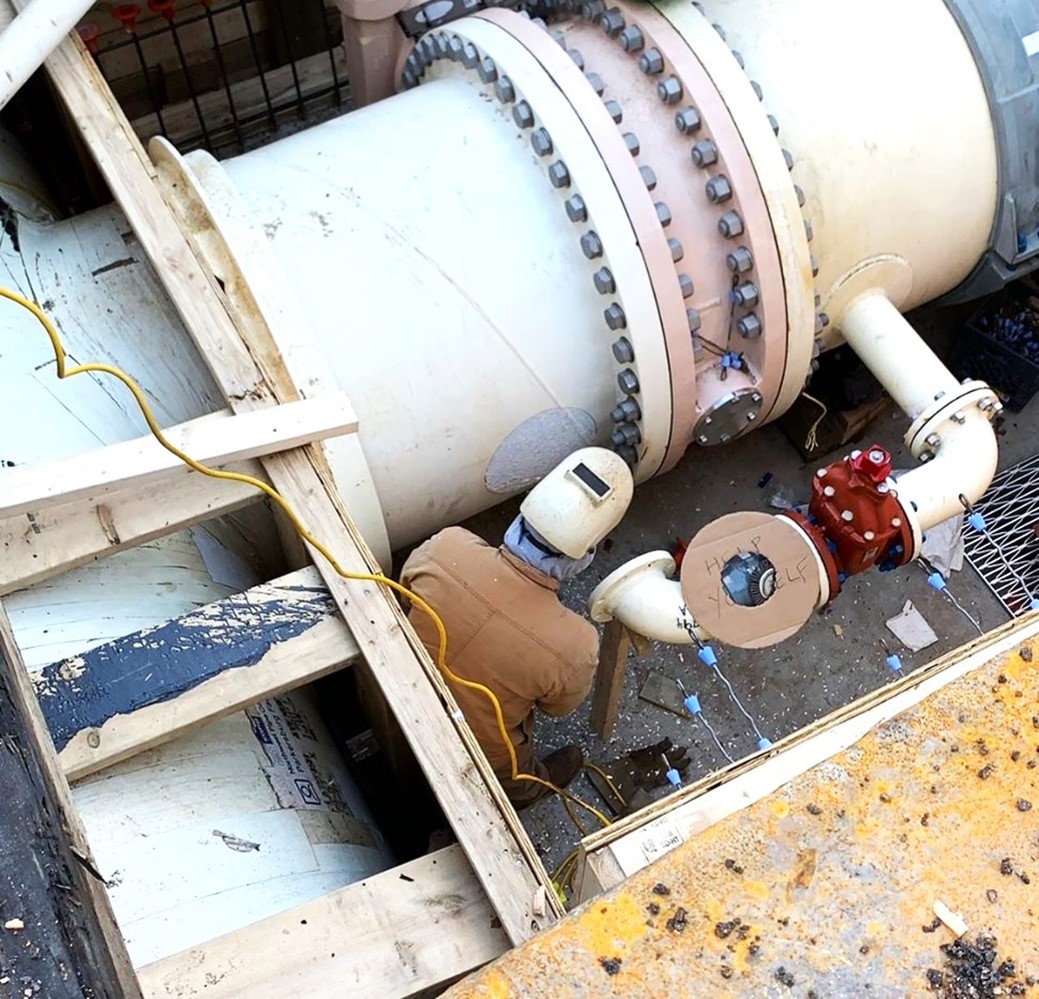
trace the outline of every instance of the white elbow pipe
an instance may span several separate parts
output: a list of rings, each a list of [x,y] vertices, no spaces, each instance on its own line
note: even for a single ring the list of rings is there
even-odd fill
[[[4,67],[0,86],[0,110],[4,107],[65,37],[72,31],[93,5],[93,0],[32,0],[31,4],[22,0],[13,0],[13,6],[21,11],[0,34],[0,66]]]
[[[846,341],[913,422],[904,438],[912,453],[926,463],[898,477],[898,498],[916,520],[920,532],[964,511],[961,495],[972,503],[981,498],[995,473],[998,456],[996,437],[989,420],[1001,408],[993,391],[981,382],[960,383],[885,296],[876,291],[856,300],[838,321]]]
[[[653,640],[675,644],[690,644],[694,642],[693,634],[702,642],[710,641],[710,636],[693,621],[685,602],[679,581],[673,578],[676,568],[675,560],[666,551],[653,551],[637,557],[621,566],[603,580],[590,595],[588,603],[590,618],[601,623],[617,619],[631,631]]]

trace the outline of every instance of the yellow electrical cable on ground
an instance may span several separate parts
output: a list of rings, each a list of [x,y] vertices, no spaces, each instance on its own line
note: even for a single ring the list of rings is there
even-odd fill
[[[398,582],[380,573],[356,573],[344,569],[326,546],[307,529],[290,503],[275,489],[261,480],[246,474],[211,468],[195,460],[167,439],[156,421],[144,394],[133,378],[117,367],[103,363],[93,362],[67,367],[65,351],[59,333],[50,319],[36,303],[16,292],[0,287],[0,297],[15,303],[33,314],[46,331],[55,356],[57,377],[62,380],[84,373],[105,374],[121,382],[133,396],[151,433],[161,446],[193,470],[211,478],[247,484],[264,494],[282,510],[301,539],[323,556],[336,573],[344,579],[372,582],[386,587],[404,596],[429,617],[435,627],[438,637],[437,667],[452,683],[481,693],[491,701],[500,735],[509,755],[512,780],[532,782],[546,787],[590,812],[605,826],[612,823],[602,812],[561,788],[535,775],[519,772],[515,749],[506,729],[500,703],[494,692],[483,684],[456,675],[446,664],[447,636],[443,622],[434,609],[420,597]]]

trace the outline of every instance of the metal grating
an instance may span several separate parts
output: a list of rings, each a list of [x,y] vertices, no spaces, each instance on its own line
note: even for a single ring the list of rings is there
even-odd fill
[[[183,152],[202,148],[221,158],[261,145],[282,133],[342,111],[348,95],[340,20],[336,9],[322,0],[150,0],[146,3],[98,4],[78,30],[141,138],[163,134]]]
[[[1033,596],[1039,593],[1039,537],[1035,531],[1039,521],[1039,454],[998,474],[983,498],[974,508],[984,516],[987,530],[983,535],[965,523],[964,530],[965,551],[967,559],[1009,613],[1015,617],[1029,611]]]

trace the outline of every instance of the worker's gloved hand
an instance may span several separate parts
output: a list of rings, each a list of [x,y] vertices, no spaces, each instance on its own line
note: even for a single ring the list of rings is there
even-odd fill
[[[685,746],[675,746],[669,738],[664,738],[660,742],[628,752],[625,759],[632,779],[641,789],[648,790],[668,784],[665,774],[668,767],[672,768],[684,775],[692,761]]]

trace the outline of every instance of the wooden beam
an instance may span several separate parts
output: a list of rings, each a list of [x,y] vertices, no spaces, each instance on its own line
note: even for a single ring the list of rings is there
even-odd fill
[[[0,605],[0,802],[0,974],[0,995],[37,995],[55,999],[78,999],[85,995],[134,998],[141,994],[103,886],[96,873],[76,809],[33,694],[5,609]]]
[[[26,514],[0,520],[0,595],[7,594],[99,558],[106,557],[186,527],[236,510],[260,499],[258,491],[245,484],[192,475],[186,478],[173,495],[164,483],[117,492],[95,505],[78,500],[44,509],[38,514]],[[265,479],[262,467],[255,461],[232,465],[231,469]]]
[[[18,466],[0,471],[0,521],[84,498],[93,506],[113,492],[151,486],[159,479],[168,490],[172,479],[198,475],[150,435],[40,466]],[[357,418],[344,393],[335,393],[234,416],[229,409],[167,429],[163,432],[169,442],[204,465],[215,467],[289,449],[311,441],[356,432]]]
[[[590,722],[593,730],[599,738],[605,741],[611,737],[616,720],[626,672],[627,660],[631,646],[630,633],[618,620],[613,619],[606,623],[600,645],[600,652],[592,703]]]
[[[260,995],[331,999],[342,996],[402,997],[440,986],[494,959],[508,949],[508,938],[495,923],[493,911],[460,846],[452,845],[249,926],[140,969],[143,992],[150,999],[248,999]]]
[[[777,743],[773,748],[716,772],[586,838],[583,842],[577,883],[583,883],[582,902],[595,893],[612,888],[665,853],[735,812],[759,800],[815,766],[859,741],[871,730],[913,706],[960,677],[1039,633],[1039,612],[1013,621],[968,644],[947,654],[893,684],[865,696]]]
[[[351,663],[360,653],[315,568],[309,567],[190,612],[164,624],[139,631],[44,668],[33,676],[33,684],[68,780],[75,781],[143,751],[165,743],[256,702],[313,681]]]
[[[242,412],[301,397],[297,385],[322,386],[328,382],[327,365],[306,349],[290,375],[285,359],[301,354],[279,345],[294,342],[300,331],[282,324],[277,343],[254,297],[267,291],[269,273],[250,283],[195,205],[178,221],[153,182],[155,170],[78,37],[72,35],[55,50],[45,63],[56,89],[84,137],[180,315],[235,412]],[[518,944],[552,920],[562,911],[538,856],[441,677],[396,602],[385,588],[369,581],[343,580],[322,559],[318,567],[390,704],[512,942]],[[293,504],[307,526],[328,544],[341,563],[351,573],[368,574],[377,565],[337,493],[319,444],[262,460],[274,486]],[[229,311],[196,256],[198,243],[188,243],[188,232],[203,235],[207,251],[217,256],[223,294],[237,296]],[[249,244],[258,254],[264,249],[262,237]]]

